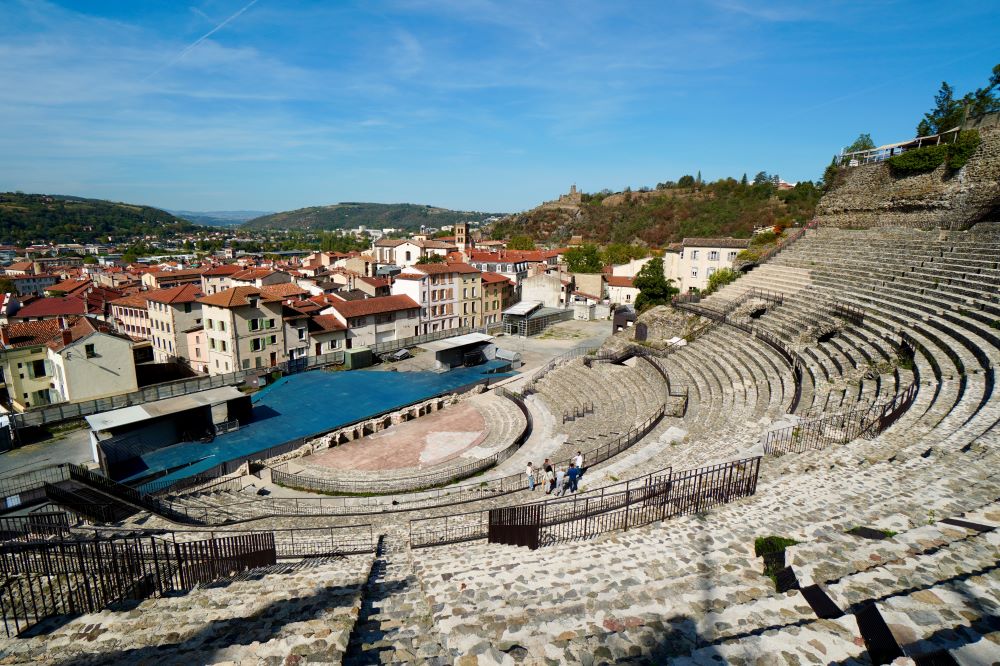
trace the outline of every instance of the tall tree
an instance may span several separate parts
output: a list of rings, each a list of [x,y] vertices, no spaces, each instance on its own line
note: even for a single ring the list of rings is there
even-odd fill
[[[748,186],[748,180],[746,172],[745,171],[740,181],[740,185],[744,187]]]
[[[658,305],[668,305],[675,294],[680,293],[678,289],[672,286],[672,280],[668,280],[664,274],[663,260],[659,257],[654,257],[645,264],[633,280],[633,285],[640,290],[635,302],[636,309],[641,312]]]
[[[869,133],[861,133],[858,137],[852,144],[844,150],[848,153],[857,152],[874,149],[876,147]]]
[[[759,171],[755,176],[753,180],[753,185],[760,185],[767,184],[771,182],[771,177],[764,171]]]
[[[507,244],[507,248],[513,250],[535,250],[535,244],[532,238],[526,235],[519,235],[511,238]]]
[[[581,246],[568,249],[564,254],[570,272],[577,273],[600,273],[603,268],[603,264],[601,260],[599,251],[596,245],[590,244],[586,244]]]

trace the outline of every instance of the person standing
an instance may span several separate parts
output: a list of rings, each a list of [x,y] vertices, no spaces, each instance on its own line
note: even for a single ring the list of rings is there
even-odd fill
[[[546,468],[546,494],[549,494],[553,492],[556,486],[556,479],[555,472],[552,466],[548,465]]]
[[[555,475],[555,482],[554,486],[557,490],[556,491],[556,495],[560,496],[564,494],[565,486],[564,488],[565,470],[561,468],[559,468]]]
[[[568,486],[570,491],[575,493],[578,489],[578,481],[581,469],[572,462],[567,473]]]
[[[574,459],[574,463],[578,469],[580,474],[584,473],[583,472],[584,457],[582,451],[578,451]]]
[[[534,491],[535,487],[535,478],[534,469],[531,461],[527,463],[526,471],[525,471],[530,491]]]

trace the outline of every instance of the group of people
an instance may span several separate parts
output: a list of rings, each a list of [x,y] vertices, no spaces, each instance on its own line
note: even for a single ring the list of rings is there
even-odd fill
[[[529,489],[533,492],[536,488],[544,488],[546,494],[561,496],[569,492],[577,492],[580,478],[584,471],[584,458],[582,451],[578,451],[567,468],[563,467],[556,468],[547,457],[540,468],[534,467],[532,462],[527,462],[526,473]]]

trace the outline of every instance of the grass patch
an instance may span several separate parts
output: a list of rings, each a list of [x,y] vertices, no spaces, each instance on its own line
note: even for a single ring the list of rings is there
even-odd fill
[[[769,536],[767,537],[759,537],[755,539],[754,546],[756,556],[761,557],[766,554],[784,551],[788,547],[798,544],[799,542],[793,539],[776,536]]]

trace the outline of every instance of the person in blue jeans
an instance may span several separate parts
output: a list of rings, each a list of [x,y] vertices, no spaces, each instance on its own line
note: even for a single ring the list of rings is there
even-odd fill
[[[569,483],[569,490],[572,492],[577,492],[578,488],[578,481],[581,471],[579,467],[577,467],[575,463],[571,463],[567,472],[567,476]]]

